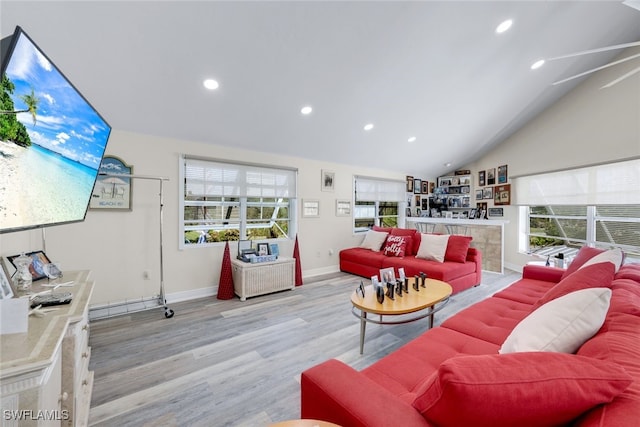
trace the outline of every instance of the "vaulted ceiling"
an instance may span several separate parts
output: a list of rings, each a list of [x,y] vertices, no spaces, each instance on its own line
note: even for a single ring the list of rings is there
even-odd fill
[[[553,86],[553,82],[604,64],[621,53],[621,49],[549,62],[536,71],[529,68],[537,59],[640,40],[640,10],[616,1],[408,1],[250,1],[89,1],[1,1],[0,8],[1,37],[9,36],[19,24],[115,129],[334,162],[383,168],[410,174],[435,176],[470,162],[499,143],[579,83],[580,79]],[[509,30],[499,35],[494,29],[508,18],[514,22]],[[202,87],[205,78],[218,80],[219,88],[212,91]],[[312,106],[311,115],[301,115],[302,106]],[[367,122],[375,125],[369,132],[362,129]]]

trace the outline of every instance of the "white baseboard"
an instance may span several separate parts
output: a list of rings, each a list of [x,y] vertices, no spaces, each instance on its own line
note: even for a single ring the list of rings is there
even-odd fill
[[[161,307],[157,298],[149,297],[149,298],[112,302],[104,304],[93,305],[89,307],[89,318],[93,320],[121,315],[123,314],[146,310]],[[216,286],[170,293],[165,295],[167,305],[174,303],[201,298],[213,297],[217,296],[218,286]],[[303,275],[303,279],[338,272],[340,268],[336,265],[309,270]]]

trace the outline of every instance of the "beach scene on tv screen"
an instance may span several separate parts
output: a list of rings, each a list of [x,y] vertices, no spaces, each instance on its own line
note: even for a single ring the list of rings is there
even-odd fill
[[[0,97],[0,230],[82,220],[85,214],[110,131],[110,127],[27,37],[21,33],[2,78]]]

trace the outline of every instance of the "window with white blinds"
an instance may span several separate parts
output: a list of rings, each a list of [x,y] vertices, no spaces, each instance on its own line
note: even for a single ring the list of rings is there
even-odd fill
[[[583,245],[606,248],[619,247],[632,257],[640,257],[640,159],[546,174],[514,178],[515,201],[524,209],[528,224],[525,234],[528,252],[545,254],[555,252],[574,253]]]
[[[287,238],[295,233],[295,214],[291,211],[295,209],[297,170],[293,169],[193,158],[184,156],[181,161],[181,179],[184,184],[181,188],[182,209],[181,222],[185,245],[197,245],[231,240]]]
[[[354,232],[362,232],[367,230],[376,225],[386,227],[396,227],[404,221],[404,214],[402,210],[405,194],[406,182],[355,176],[354,179]]]
[[[513,179],[515,205],[625,205],[640,204],[640,159],[542,174],[519,177]]]

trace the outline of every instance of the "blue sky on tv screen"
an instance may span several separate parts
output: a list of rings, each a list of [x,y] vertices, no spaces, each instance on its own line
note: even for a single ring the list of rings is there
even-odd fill
[[[110,127],[69,83],[65,78],[29,40],[21,33],[6,70],[6,76],[16,85],[12,98],[16,110],[27,109],[26,105],[18,96],[30,94],[32,89],[39,100],[35,126],[30,113],[21,113],[17,115],[18,120],[24,124],[33,143],[53,151],[65,157],[97,170],[104,152],[110,131]]]

